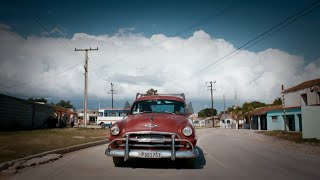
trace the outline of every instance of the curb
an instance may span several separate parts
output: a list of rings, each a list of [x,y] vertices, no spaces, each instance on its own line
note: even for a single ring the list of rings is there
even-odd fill
[[[0,172],[6,169],[11,166],[15,163],[21,161],[26,161],[35,158],[43,156],[50,154],[64,154],[82,149],[88,148],[91,147],[108,143],[108,140],[99,140],[101,141],[90,142],[88,143],[71,146],[64,148],[57,149],[44,152],[17,159],[11,161],[5,162],[0,164]]]

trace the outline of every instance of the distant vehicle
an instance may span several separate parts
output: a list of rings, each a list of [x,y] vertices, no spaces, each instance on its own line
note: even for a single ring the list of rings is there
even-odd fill
[[[123,119],[123,118],[127,116],[127,115],[130,111],[130,109],[111,108],[108,108],[104,109],[99,109],[98,114],[97,120],[96,124],[101,126],[101,128],[109,127],[116,122]]]
[[[195,135],[195,129],[192,122],[188,117],[192,113],[188,108],[185,101],[184,94],[180,94],[180,98],[176,95],[147,95],[138,93],[136,99],[131,108],[131,110],[127,117],[120,121],[118,121],[111,125],[110,130],[110,135],[108,148],[106,149],[105,154],[113,157],[114,166],[123,166],[128,159],[133,158],[165,158],[170,159],[173,161],[177,159],[184,159],[183,163],[193,167],[195,158],[199,155],[196,145],[197,139]]]

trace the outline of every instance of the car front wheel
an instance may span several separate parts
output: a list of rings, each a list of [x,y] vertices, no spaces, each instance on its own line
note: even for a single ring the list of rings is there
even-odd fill
[[[115,167],[123,167],[124,165],[124,158],[122,157],[113,157],[113,160]]]
[[[180,159],[176,160],[178,161],[178,166],[181,168],[192,169],[196,168],[196,158],[187,158],[185,159]]]

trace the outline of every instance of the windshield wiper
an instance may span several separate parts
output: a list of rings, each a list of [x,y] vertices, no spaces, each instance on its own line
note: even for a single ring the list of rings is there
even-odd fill
[[[165,111],[160,112],[163,113],[174,114],[176,113]]]
[[[138,114],[148,113],[152,113],[152,111],[143,111]]]

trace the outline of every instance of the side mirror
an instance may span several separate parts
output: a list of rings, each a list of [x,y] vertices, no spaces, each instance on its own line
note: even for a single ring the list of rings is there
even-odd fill
[[[190,115],[194,113],[191,101],[187,106],[185,110],[185,114],[188,115]]]

